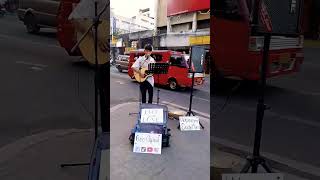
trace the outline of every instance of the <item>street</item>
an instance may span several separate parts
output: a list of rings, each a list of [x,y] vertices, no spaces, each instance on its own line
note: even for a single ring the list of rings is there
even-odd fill
[[[53,30],[45,29],[38,35],[27,34],[22,22],[18,21],[17,17],[11,15],[0,19],[0,36],[0,51],[1,59],[0,63],[1,69],[0,80],[3,86],[0,90],[1,98],[0,104],[2,108],[0,113],[1,125],[0,148],[24,137],[49,130],[74,128],[79,129],[93,128],[94,87],[93,69],[84,63],[73,63],[79,60],[79,57],[70,57],[59,45],[56,39],[56,34]],[[293,75],[279,77],[268,80],[268,86],[266,92],[266,102],[272,109],[267,110],[264,118],[261,151],[270,153],[288,159],[320,168],[320,144],[317,137],[320,137],[320,120],[319,116],[320,98],[320,89],[319,76],[320,64],[319,60],[320,54],[319,48],[307,48],[305,52],[305,59],[301,71]],[[193,110],[207,115],[211,113],[210,126],[212,138],[221,139],[249,147],[253,146],[257,95],[257,86],[243,81],[233,93],[229,91],[239,83],[232,81],[227,81],[224,87],[217,91],[210,98],[210,79],[206,78],[205,85],[196,87],[192,104]],[[139,98],[139,85],[129,78],[126,72],[120,74],[115,67],[111,67],[110,92],[110,108],[125,102],[137,102]],[[173,106],[188,108],[190,90],[173,91],[160,87],[160,102],[164,102]],[[154,102],[156,102],[157,88],[154,89]],[[224,105],[230,94],[230,100]],[[92,148],[88,146],[88,151]]]
[[[138,101],[140,92],[138,84],[133,79],[132,81],[125,71],[123,73],[119,73],[115,67],[111,67],[110,71],[111,75],[110,85],[111,89],[110,94],[110,99],[111,107],[122,102]],[[192,109],[200,112],[205,113],[209,116],[210,112],[210,103],[209,99],[210,95],[210,84],[209,78],[204,82],[207,84],[197,87],[195,87],[193,101],[192,105]],[[159,92],[160,102],[164,101],[176,105],[178,105],[187,108],[189,107],[190,94],[190,90],[179,90],[175,91],[169,90],[164,87],[160,87],[160,94]],[[155,87],[154,92],[154,103],[157,99],[157,93],[158,87]]]
[[[94,94],[93,73],[92,69],[84,63],[73,63],[71,62],[78,61],[79,57],[71,57],[67,55],[63,48],[60,47],[55,37],[56,33],[50,29],[45,29],[38,35],[32,35],[27,33],[22,22],[18,21],[16,16],[8,16],[0,20],[1,26],[6,28],[0,28],[1,67],[3,67],[1,73],[1,81],[5,82],[3,87],[0,91],[3,96],[1,104],[4,108],[1,112],[2,125],[1,128],[3,134],[0,138],[0,145],[3,145],[23,136],[53,128],[69,127],[80,128],[85,128],[92,127],[93,100]],[[111,89],[110,98],[111,107],[122,102],[135,101],[139,100],[139,89],[138,84],[132,81],[126,73],[120,73],[112,66],[110,85]],[[189,91],[171,91],[160,87],[160,101],[164,101],[185,107],[189,107]],[[207,84],[203,90],[195,90],[193,109],[202,112],[209,114],[210,110],[209,101],[209,87]],[[154,94],[154,101],[156,101],[156,88]]]
[[[55,37],[56,33],[53,31],[44,29],[40,35],[31,35],[27,33],[22,22],[18,21],[16,16],[7,16],[0,19],[0,26],[5,28],[0,29],[1,74],[0,79],[2,83],[2,87],[0,91],[1,97],[1,114],[0,112],[1,126],[0,147],[26,136],[37,133],[53,129],[77,128],[84,129],[93,127],[93,121],[91,116],[84,109],[79,102],[82,102],[92,113],[93,101],[93,78],[91,69],[73,65],[72,61],[79,59],[68,56],[58,44]],[[78,79],[80,83],[78,92]]]
[[[304,49],[305,59],[300,73],[271,79],[267,81],[268,86],[266,90],[266,104],[272,108],[266,112],[263,124],[261,151],[273,154],[280,157],[318,167],[320,167],[320,157],[318,154],[320,151],[320,142],[317,140],[320,135],[319,109],[320,105],[320,86],[319,81],[320,77],[319,73],[320,67],[319,59],[320,55],[319,49],[315,48]],[[211,125],[213,138],[225,140],[234,143],[251,147],[253,146],[257,97],[257,86],[252,84],[243,82],[237,90],[236,89],[229,101],[223,110],[221,109],[227,98],[230,94],[230,89],[234,87],[238,82],[227,81],[223,88],[216,92],[214,97],[211,97],[212,107],[214,116],[211,116]]]

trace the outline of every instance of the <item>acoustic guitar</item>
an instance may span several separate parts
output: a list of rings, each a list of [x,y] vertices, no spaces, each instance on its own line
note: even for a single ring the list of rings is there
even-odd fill
[[[91,64],[95,64],[95,50],[94,45],[95,43],[93,34],[95,30],[91,30],[84,38],[79,45],[79,48],[81,52],[83,57]],[[101,41],[106,41],[108,46],[110,42],[107,42],[109,37],[109,29],[108,22],[104,20],[103,20],[101,24],[98,27],[98,37],[102,37],[104,39],[98,39]],[[101,49],[98,44],[98,51],[97,55],[98,59],[98,64],[104,64],[108,62],[109,62],[110,56],[109,57],[109,52],[103,52],[102,49]],[[89,28],[93,21],[89,20],[82,20],[81,23],[83,27],[87,27],[85,29]],[[78,39],[84,35],[80,32],[76,30],[77,32],[77,39],[80,40]]]
[[[146,76],[144,77],[140,76],[140,74],[136,72],[134,70],[134,77],[136,80],[137,81],[141,83],[142,82],[143,82],[149,77],[153,76],[153,74],[149,73],[147,68],[142,68],[139,70],[141,73],[141,74],[145,74]]]

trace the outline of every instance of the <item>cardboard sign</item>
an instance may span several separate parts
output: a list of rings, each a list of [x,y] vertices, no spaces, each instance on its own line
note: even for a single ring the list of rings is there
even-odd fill
[[[281,173],[250,173],[246,174],[222,174],[222,180],[284,180],[283,174]]]
[[[181,116],[179,117],[180,125],[180,130],[183,131],[189,131],[200,130],[200,124],[199,117],[195,116]]]
[[[157,154],[161,154],[162,140],[162,134],[143,133],[135,133],[135,138],[134,143],[133,152],[138,153]]]
[[[142,109],[141,112],[141,123],[149,123],[162,124],[164,122],[163,117],[163,109]]]

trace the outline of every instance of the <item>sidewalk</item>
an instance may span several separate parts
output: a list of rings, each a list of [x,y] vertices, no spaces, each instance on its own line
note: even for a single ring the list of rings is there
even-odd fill
[[[239,156],[229,153],[224,152],[215,147],[212,146],[212,143],[211,146],[211,157],[213,157],[213,162],[211,162],[211,172],[215,172],[215,174],[211,175],[211,179],[216,180],[221,180],[221,174],[228,173],[226,174],[233,173],[239,173],[244,166],[246,162],[247,161],[243,158]],[[307,180],[307,179],[296,176],[292,174],[282,172],[276,169],[271,169],[275,172],[279,172],[284,174],[284,180]],[[259,173],[264,173],[263,169],[259,169]]]
[[[163,149],[162,155],[144,155],[132,153],[132,147],[128,140],[128,136],[132,127],[135,122],[135,115],[129,116],[128,113],[137,111],[137,103],[125,103],[111,108],[111,173],[111,178],[119,180],[124,179],[148,179],[152,180],[161,179],[186,179],[190,180],[195,179],[208,179],[209,171],[209,164],[214,171],[216,176],[213,180],[219,180],[218,173],[238,173],[245,163],[245,159],[239,156],[225,152],[211,143],[211,156],[214,160],[210,162],[209,151],[210,153],[209,141],[209,130],[210,132],[209,120],[200,115],[200,120],[205,127],[205,129],[199,132],[182,133],[174,127],[179,123],[175,120],[169,120],[169,125],[172,134],[171,147]],[[29,180],[86,180],[87,176],[88,166],[59,168],[61,163],[78,163],[89,162],[91,150],[93,144],[94,134],[92,130],[66,129],[68,130],[54,130],[26,137],[6,146],[0,148],[0,180],[14,180],[18,179]],[[289,174],[285,174],[285,180],[308,180]],[[170,111],[178,111],[172,106],[168,106]]]
[[[71,129],[67,130],[54,130],[26,137],[4,147],[0,147],[0,180],[15,180],[19,179],[28,180],[86,180],[87,176],[88,166],[76,167],[70,167],[60,168],[60,163],[81,163],[90,161],[90,155],[94,137],[93,131],[89,130],[82,130]]]
[[[205,129],[193,132],[182,132],[176,128],[178,127],[179,121],[175,120],[168,120],[168,126],[171,130],[170,147],[162,149],[161,155],[141,154],[131,152],[133,147],[129,142],[128,138],[132,129],[136,122],[137,116],[136,114],[129,116],[129,112],[138,113],[138,102],[116,105],[111,112],[111,139],[110,160],[111,172],[110,176],[112,180],[135,180],[139,179],[148,180],[162,180],[166,179],[171,180],[205,180],[210,178],[210,148],[209,144],[210,132],[209,119],[200,116],[200,122],[204,125]],[[169,105],[168,104],[169,111],[182,111]]]

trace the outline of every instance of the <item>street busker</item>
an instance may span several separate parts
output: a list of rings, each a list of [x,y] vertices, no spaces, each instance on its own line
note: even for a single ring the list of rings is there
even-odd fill
[[[142,77],[146,77],[146,74],[142,74],[144,73],[140,70],[143,68],[148,68],[148,65],[151,63],[155,63],[155,61],[151,56],[152,50],[152,46],[149,44],[147,44],[144,49],[144,56],[139,57],[132,66],[133,71],[137,73]],[[148,91],[148,103],[152,104],[153,98],[154,76],[148,76],[146,80],[142,82],[140,82],[140,89],[142,97],[142,103],[146,103],[146,99],[147,93]]]

